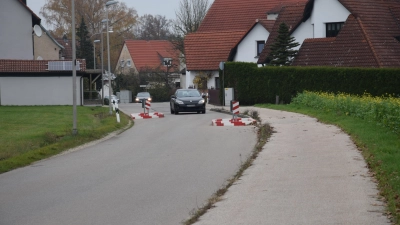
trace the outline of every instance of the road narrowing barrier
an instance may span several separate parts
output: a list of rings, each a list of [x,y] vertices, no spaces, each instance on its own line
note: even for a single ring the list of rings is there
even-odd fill
[[[146,101],[142,100],[142,107],[144,110],[144,112],[142,113],[135,113],[131,114],[131,118],[134,119],[145,119],[160,118],[164,118],[164,114],[159,112],[150,113],[151,106],[151,102],[147,100]]]

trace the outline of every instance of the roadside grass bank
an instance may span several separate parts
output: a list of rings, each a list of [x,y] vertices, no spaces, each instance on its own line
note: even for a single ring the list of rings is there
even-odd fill
[[[193,209],[191,213],[191,217],[187,220],[181,223],[185,225],[189,225],[193,224],[198,221],[200,217],[206,213],[207,211],[213,207],[215,203],[220,202],[221,198],[228,190],[243,174],[246,169],[249,168],[262,150],[264,145],[265,145],[273,132],[272,128],[269,124],[265,123],[263,124],[259,117],[257,111],[246,111],[239,117],[248,117],[252,116],[256,120],[258,121],[257,126],[257,142],[253,149],[253,150],[249,157],[240,165],[239,169],[233,177],[226,181],[226,183],[211,196],[204,205],[198,208]],[[229,114],[231,113],[222,109],[213,109],[211,110],[223,113]]]
[[[101,138],[114,131],[127,127],[130,121],[129,117],[121,113],[120,114],[121,123],[117,123],[115,114],[109,116],[109,107],[77,107],[77,123],[78,135],[72,136],[72,123],[73,119],[72,112],[72,106],[0,106],[0,174],[20,167],[28,165],[34,162],[60,153],[64,151]]]
[[[387,216],[391,219],[394,224],[400,225],[400,138],[397,120],[400,119],[399,109],[397,103],[398,99],[390,97],[376,98],[373,99],[369,96],[351,96],[343,94],[337,95],[322,93],[307,93],[305,92],[294,98],[292,103],[288,105],[259,104],[255,107],[267,108],[304,114],[316,118],[321,122],[338,126],[349,135],[362,153],[374,178],[376,179],[382,200],[387,204]]]

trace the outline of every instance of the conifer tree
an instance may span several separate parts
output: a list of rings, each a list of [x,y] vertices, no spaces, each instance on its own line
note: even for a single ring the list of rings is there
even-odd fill
[[[86,61],[86,68],[91,69],[95,68],[94,67],[93,54],[93,45],[90,39],[89,34],[87,27],[83,18],[82,17],[80,25],[76,33],[78,40],[76,48],[77,49],[76,54],[77,59],[85,59]]]
[[[289,33],[289,29],[287,25],[283,22],[279,25],[278,36],[275,40],[275,41],[271,46],[271,51],[268,57],[269,63],[270,65],[281,66],[289,66],[294,58],[295,55],[297,54],[298,50],[293,50],[291,49],[300,45],[297,41],[296,43],[294,37],[290,37]]]

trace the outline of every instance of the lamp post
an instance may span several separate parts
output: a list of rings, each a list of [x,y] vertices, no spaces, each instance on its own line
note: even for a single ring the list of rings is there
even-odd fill
[[[101,32],[93,35],[92,36],[100,34],[101,36],[100,43],[101,41],[101,78],[102,92],[101,94],[102,106],[104,106],[104,73],[104,62],[103,58],[104,47],[103,34],[107,32],[103,32],[103,28],[101,28]],[[108,20],[105,19],[100,22],[104,23]],[[114,32],[111,29],[110,33]],[[99,40],[95,40],[94,42],[98,41]]]
[[[95,43],[97,43],[101,41],[99,40],[95,40],[93,41],[94,45],[93,43],[94,49],[94,69],[96,69],[96,60],[95,53],[96,55],[95,50]]]
[[[75,43],[76,39],[75,22],[75,7],[74,0],[71,1],[72,7],[72,62],[73,80],[72,78],[73,84],[73,126],[72,133],[73,135],[77,135],[78,132],[77,127],[77,107],[76,96],[77,98],[76,89],[77,89],[76,84],[76,47]]]
[[[119,2],[115,1],[109,1],[107,2],[106,3],[106,10],[107,20],[106,24],[107,34],[107,43],[108,61],[108,71],[109,89],[109,114],[112,115],[111,98],[111,72],[110,59],[110,55],[109,38],[109,26],[108,11],[108,7],[117,3]]]

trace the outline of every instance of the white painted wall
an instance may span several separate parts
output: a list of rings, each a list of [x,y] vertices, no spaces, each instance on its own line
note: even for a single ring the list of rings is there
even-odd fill
[[[13,0],[0,0],[0,54],[0,59],[17,59],[30,60],[34,59],[33,52],[32,22],[32,15],[19,1]]]
[[[298,50],[299,49],[306,38],[313,38],[313,26],[310,21],[311,21],[310,17],[306,22],[301,23],[297,29],[291,34],[291,37],[294,37],[296,42],[298,42],[300,45],[298,47],[294,48],[294,50]]]
[[[313,11],[311,17],[311,24],[314,25],[314,38],[321,38],[326,37],[326,28],[325,24],[335,22],[345,22],[350,13],[338,0],[315,0]]]
[[[257,55],[257,41],[266,41],[268,38],[270,33],[260,24],[258,23],[248,34],[239,44],[238,47],[237,52],[234,58],[234,61],[246,62],[250,62],[257,63],[258,58],[256,57]]]
[[[186,89],[190,87],[188,86],[196,86],[193,84],[193,80],[201,71],[187,71],[186,73],[186,77],[185,84],[182,84],[181,82],[181,87]],[[211,71],[212,74],[210,79],[208,80],[207,85],[208,88],[214,87],[215,89],[215,77],[219,77],[219,72],[218,70],[216,71]],[[182,86],[183,85],[185,86]],[[197,89],[197,86],[196,87]]]
[[[69,105],[73,105],[73,95],[72,93],[73,87],[72,77],[0,77],[0,105]],[[82,105],[82,80],[78,75],[76,81],[77,87],[77,104]]]

